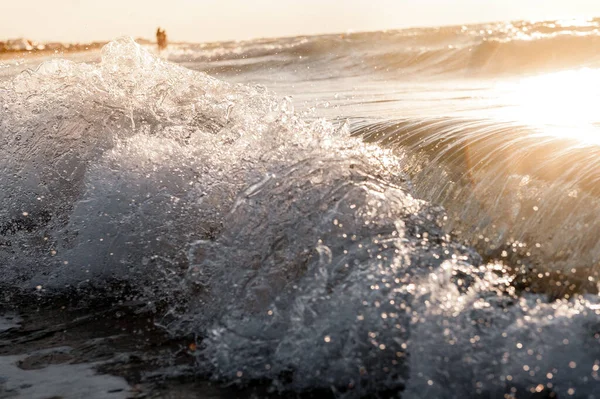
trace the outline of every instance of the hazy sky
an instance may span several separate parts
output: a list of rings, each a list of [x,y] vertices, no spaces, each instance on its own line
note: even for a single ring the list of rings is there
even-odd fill
[[[376,30],[416,26],[427,26],[516,19],[566,18],[580,16],[600,16],[600,0],[159,0],[0,0],[0,38],[25,37],[42,41],[78,41],[107,40],[123,35],[152,38],[157,26],[165,27],[171,41],[206,41],[334,32]]]

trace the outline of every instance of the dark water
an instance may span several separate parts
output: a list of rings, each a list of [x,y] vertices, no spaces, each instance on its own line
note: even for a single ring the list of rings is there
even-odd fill
[[[503,24],[175,46],[158,57],[126,38],[112,42],[86,63],[54,59],[28,71],[8,60],[1,66],[0,99],[0,265],[2,272],[2,308],[11,309],[0,323],[0,394],[34,398],[41,381],[65,382],[55,368],[79,365],[71,373],[103,372],[86,384],[59,384],[52,395],[79,397],[83,389],[117,395],[167,397],[296,395],[438,397],[597,397],[600,390],[600,305],[597,282],[600,257],[598,122],[595,106],[600,90],[597,67],[598,20]],[[77,332],[58,341],[61,330]],[[43,373],[28,374],[34,362]]]

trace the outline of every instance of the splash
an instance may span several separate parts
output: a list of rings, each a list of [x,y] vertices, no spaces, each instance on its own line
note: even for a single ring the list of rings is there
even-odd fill
[[[446,232],[448,217],[443,209],[419,198],[424,186],[407,178],[413,161],[405,152],[368,144],[322,120],[304,121],[294,112],[290,99],[279,99],[260,86],[233,85],[155,58],[129,39],[120,39],[105,46],[100,64],[81,64],[55,59],[0,85],[0,266],[4,285],[49,297],[64,292],[133,299],[155,309],[158,323],[173,335],[200,337],[197,372],[219,380],[241,384],[267,380],[276,390],[300,392],[320,390],[353,397],[406,391],[411,397],[465,396],[543,391],[594,396],[599,360],[592,348],[598,345],[599,306],[597,295],[574,293],[570,298],[550,303],[546,295],[519,290],[514,264],[487,259]],[[133,290],[119,290],[123,282]]]

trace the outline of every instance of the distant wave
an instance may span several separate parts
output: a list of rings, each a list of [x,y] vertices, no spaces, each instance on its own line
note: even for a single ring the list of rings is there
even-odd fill
[[[580,26],[562,26],[557,22],[478,25],[463,27],[438,28],[287,38],[274,40],[266,39],[252,41],[197,45],[184,45],[171,51],[169,58],[176,62],[206,63],[204,70],[211,72],[230,73],[241,73],[272,68],[278,70],[286,68],[301,72],[303,68],[315,68],[339,76],[365,74],[387,78],[397,78],[407,75],[438,75],[481,76],[529,73],[562,69],[574,66],[595,66],[599,64],[600,32],[597,19]]]

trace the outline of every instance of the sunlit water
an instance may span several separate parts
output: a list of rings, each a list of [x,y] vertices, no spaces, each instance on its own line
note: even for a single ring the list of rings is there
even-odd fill
[[[149,306],[164,309],[155,322],[174,335],[199,335],[198,374],[237,384],[265,381],[277,390],[301,392],[321,389],[351,396],[400,392],[407,397],[522,397],[537,393],[561,397],[599,397],[600,305],[597,282],[600,257],[599,117],[598,20],[503,24],[195,45],[176,45],[158,56],[126,39],[115,40],[85,63],[55,59],[21,73],[25,65],[4,61],[0,86],[0,260],[5,286],[49,296],[67,292],[98,292],[118,298],[123,281]]]

